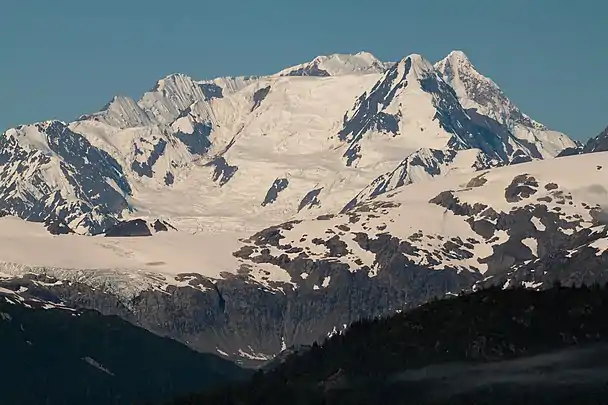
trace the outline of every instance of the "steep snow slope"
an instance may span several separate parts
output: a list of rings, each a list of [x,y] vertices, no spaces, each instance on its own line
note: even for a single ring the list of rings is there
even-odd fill
[[[193,104],[187,112],[173,122],[169,130],[154,126],[119,129],[93,120],[85,120],[72,124],[73,130],[84,134],[95,145],[107,151],[126,168],[134,190],[131,202],[138,215],[169,217],[181,229],[244,227],[251,230],[271,224],[277,217],[285,218],[296,213],[301,202],[308,192],[320,187],[337,191],[332,197],[339,202],[325,209],[337,208],[352,196],[352,192],[365,186],[377,173],[362,175],[351,173],[349,183],[341,184],[336,177],[344,169],[339,154],[333,150],[342,144],[329,135],[338,131],[343,113],[357,96],[377,80],[375,75],[351,76],[337,78],[279,77],[259,80],[230,96]],[[285,179],[287,185],[272,198],[266,198],[276,179]],[[198,147],[194,149],[188,137],[199,139]],[[345,195],[339,197],[339,186]]]
[[[551,131],[525,114],[509,100],[495,82],[479,73],[465,54],[461,51],[453,51],[445,58],[437,63],[435,67],[440,73],[445,81],[454,89],[464,109],[470,109],[503,125],[519,140],[529,144],[529,149],[535,153],[536,157],[546,158],[555,156],[563,149],[576,146],[575,142],[570,139],[565,135],[556,131]],[[493,125],[489,121],[486,125]]]

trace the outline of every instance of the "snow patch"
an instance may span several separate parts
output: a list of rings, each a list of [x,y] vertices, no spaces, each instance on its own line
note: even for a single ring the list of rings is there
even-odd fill
[[[531,238],[526,238],[522,239],[522,243],[529,248],[534,256],[538,257],[538,250],[537,252],[538,246],[538,241],[534,238],[529,237]]]
[[[602,238],[596,240],[592,242],[589,246],[597,250],[596,255],[597,256],[601,256],[607,249],[608,251],[608,238]]]

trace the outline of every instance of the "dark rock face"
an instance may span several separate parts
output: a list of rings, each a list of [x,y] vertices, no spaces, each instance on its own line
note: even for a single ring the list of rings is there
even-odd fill
[[[175,179],[174,175],[170,172],[168,172],[165,174],[164,181],[165,185],[169,186],[173,184],[174,184]]]
[[[588,141],[582,149],[582,153],[590,153],[597,152],[608,151],[608,127],[598,135]]]
[[[342,129],[337,136],[343,141],[351,143],[344,155],[349,166],[360,157],[358,142],[366,132],[373,130],[384,132],[397,136],[399,118],[382,112],[381,109],[390,105],[397,91],[408,84],[406,78],[411,68],[411,58],[405,60],[405,68],[403,74],[399,77],[398,65],[394,65],[385,75],[370,91],[369,96],[366,92],[357,100],[352,118],[345,117]]]
[[[148,157],[145,161],[134,160],[131,165],[131,169],[140,176],[145,176],[151,178],[154,176],[153,167],[154,165],[162,155],[166,149],[167,143],[164,139],[154,138],[150,141],[141,137],[140,140],[143,143],[148,143],[153,145],[153,148]],[[135,152],[135,156],[140,156],[144,154],[143,151],[136,147]]]
[[[512,165],[523,163],[531,162],[533,158],[528,155],[527,155],[522,151],[516,151],[514,155],[512,156],[510,162],[508,162]]]
[[[487,179],[484,177],[486,173],[483,173],[473,178],[467,183],[467,187],[471,188],[480,187],[487,183]]]
[[[200,85],[206,100],[209,101],[216,98],[223,98],[223,88],[215,84],[211,83],[205,83]]]
[[[171,230],[175,230],[177,229],[167,222],[157,219],[153,222],[149,224],[149,223],[142,219],[134,219],[132,220],[120,221],[105,232],[105,237],[129,237],[152,236],[153,233],[164,232]]]
[[[328,72],[320,68],[319,68],[317,64],[313,64],[297,69],[295,69],[287,73],[286,76],[308,76],[327,77],[331,75]]]
[[[264,99],[266,98],[269,93],[272,87],[268,86],[267,87],[260,89],[255,92],[253,96],[253,100],[254,104],[251,111],[252,111],[259,107]]]
[[[278,194],[283,191],[288,187],[289,183],[288,179],[284,178],[277,178],[273,183],[269,189],[261,205],[264,206],[274,203],[278,197]]]
[[[74,232],[69,226],[62,221],[58,219],[52,219],[50,216],[45,222],[45,227],[51,234],[56,235],[60,235],[73,234]]]
[[[608,127],[601,132],[601,133],[594,137],[588,140],[584,145],[580,145],[576,147],[567,148],[560,152],[556,157],[561,157],[577,155],[586,153],[590,153],[608,151]]]
[[[323,188],[318,188],[320,189],[316,189],[312,190],[305,195],[301,201],[298,208],[298,212],[307,207],[309,208],[314,206],[320,204],[318,197],[320,194]]]
[[[541,289],[551,288],[558,281],[561,285],[572,286],[591,285],[596,284],[605,285],[608,281],[608,274],[605,270],[608,266],[608,251],[594,246],[594,242],[605,240],[608,236],[608,230],[605,228],[598,232],[586,229],[574,234],[567,240],[563,241],[559,249],[551,249],[549,253],[540,258],[529,263],[520,263],[503,273],[497,274],[479,284],[480,287],[492,285],[511,286],[521,285]]]
[[[196,123],[194,125],[194,130],[192,134],[186,134],[178,131],[175,135],[188,149],[193,154],[202,155],[206,153],[211,145],[209,137],[213,128],[210,124]]]
[[[527,174],[523,174],[515,177],[512,182],[505,190],[505,197],[506,201],[511,203],[520,201],[524,199],[528,198],[533,195],[537,192],[538,183],[534,177],[528,176]]]
[[[556,157],[562,157],[578,155],[582,153],[582,147],[570,147],[561,151]]]
[[[213,177],[213,181],[218,182],[220,186],[225,185],[234,175],[237,171],[239,167],[230,165],[222,155],[209,163],[206,166],[214,167]]]
[[[177,229],[168,223],[168,222],[157,219],[157,221],[156,219],[152,225],[152,226],[155,232],[165,232],[169,230],[170,229],[175,230]]]
[[[147,222],[141,219],[134,219],[136,220],[123,221],[118,223],[106,231],[105,236],[108,237],[122,237],[145,236],[151,236],[152,234],[148,226]]]
[[[421,168],[432,177],[441,174],[442,166],[452,161],[456,155],[456,151],[452,150],[423,149],[413,153],[402,161],[393,171],[382,175],[375,179],[368,187],[363,190],[341,210],[341,213],[345,213],[359,202],[368,198],[372,198],[412,183],[411,172],[413,168]]]
[[[483,204],[477,203],[473,205],[463,202],[451,191],[446,191],[433,198],[430,202],[444,207],[456,215],[468,217],[467,221],[471,229],[489,242],[496,241],[496,231],[505,231],[509,239],[493,246],[493,254],[479,261],[489,266],[486,275],[497,275],[509,270],[514,266],[548,256],[577,246],[579,234],[577,230],[581,224],[582,220],[581,216],[565,217],[557,208],[549,209],[544,200],[550,198],[558,203],[567,201],[571,197],[563,193],[555,183],[549,183],[544,187],[552,192],[551,197],[541,197],[537,199],[538,203],[531,203],[525,206],[512,209],[510,212],[497,212],[493,209]],[[538,188],[536,180],[526,175],[516,176],[512,185],[515,189],[525,182]],[[532,252],[522,241],[526,239],[534,240],[537,247],[536,252]],[[532,221],[538,220],[543,226],[539,229]],[[522,193],[526,194],[531,191],[524,188]]]

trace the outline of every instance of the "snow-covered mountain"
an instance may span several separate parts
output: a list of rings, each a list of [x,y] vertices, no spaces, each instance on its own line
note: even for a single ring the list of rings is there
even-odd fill
[[[561,150],[577,145],[564,134],[551,130],[529,117],[510,101],[497,84],[490,79],[480,74],[465,54],[461,51],[452,51],[447,57],[436,63],[435,67],[442,77],[455,91],[461,104],[469,113],[473,119],[492,130],[499,124],[505,128],[521,143],[525,144],[530,152],[536,157],[542,158],[555,157]]]
[[[10,128],[0,138],[0,276],[34,293],[49,294],[69,306],[92,308],[122,317],[158,333],[175,337],[195,348],[250,362],[267,360],[288,346],[305,344],[361,317],[389,313],[443,294],[468,288],[493,274],[503,274],[572,243],[568,233],[577,234],[595,225],[596,203],[602,203],[604,153],[555,159],[551,158],[579,145],[525,116],[492,81],[478,73],[463,54],[455,51],[435,66],[416,53],[387,64],[364,52],[354,55],[329,55],[267,76],[222,78],[200,81],[178,73],[162,79],[138,100],[116,96],[104,109],[69,123],[55,121]],[[547,247],[541,232],[531,230],[535,215],[543,222],[553,221]],[[584,169],[585,181],[563,176],[578,176]]]
[[[456,170],[469,170],[553,156],[558,151],[575,144],[564,135],[552,132],[522,115],[493,82],[476,72],[463,54],[456,52],[434,67],[420,55],[411,55],[394,64],[380,62],[373,55],[363,52],[353,55],[330,54],[266,77],[240,77],[198,81],[178,73],[162,79],[138,101],[116,96],[105,108],[71,123],[52,122],[25,126],[5,132],[0,147],[3,203],[1,209],[13,215],[35,220],[57,217],[79,233],[101,233],[121,219],[133,217],[169,218],[178,228],[192,231],[210,227],[232,228],[252,230],[295,215],[310,216],[338,211],[357,199]],[[535,134],[533,141],[522,135],[522,124]],[[484,94],[468,91],[469,87],[486,89]],[[481,108],[479,102],[493,98]],[[470,110],[474,99],[477,112]]]

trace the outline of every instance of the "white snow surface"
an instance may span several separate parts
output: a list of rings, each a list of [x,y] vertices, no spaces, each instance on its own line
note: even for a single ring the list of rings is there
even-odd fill
[[[589,246],[594,248],[597,249],[596,256],[601,256],[607,249],[608,251],[608,238],[601,238],[591,243]]]
[[[376,212],[380,217],[353,225],[351,233],[385,226],[385,231],[405,239],[420,229],[426,235],[456,235],[462,238],[479,238],[462,219],[427,201],[442,191],[461,187],[473,177],[474,164],[482,158],[478,149],[459,151],[453,161],[443,166],[438,179],[420,167],[409,168],[404,186],[399,188],[402,163],[412,156],[433,164],[432,150],[445,148],[450,136],[435,118],[434,100],[418,83],[423,76],[445,74],[447,62],[498,94],[493,106],[478,105],[458,75],[447,81],[455,90],[461,103],[510,124],[514,107],[493,82],[476,72],[463,54],[456,53],[434,66],[419,55],[410,55],[394,67],[409,85],[396,89],[392,100],[381,112],[401,116],[398,137],[377,131],[368,131],[360,142],[362,157],[354,167],[346,167],[343,156],[348,145],[336,137],[346,120],[355,114],[358,101],[386,77],[387,65],[365,51],[354,55],[330,55],[263,77],[228,77],[201,81],[179,73],[164,77],[138,100],[117,96],[102,110],[65,125],[121,164],[132,189],[128,202],[131,212],[120,213],[127,218],[165,219],[180,230],[144,238],[111,238],[74,235],[51,236],[40,224],[28,223],[12,217],[0,218],[0,273],[11,276],[28,272],[45,272],[65,280],[84,281],[101,288],[114,288],[128,296],[149,288],[162,289],[169,285],[187,285],[178,274],[197,273],[212,279],[221,278],[223,272],[235,273],[242,262],[231,254],[243,245],[238,240],[271,225],[297,218],[305,221],[284,234],[291,243],[305,245],[313,257],[326,254],[326,248],[308,242],[316,235],[325,235],[328,226],[342,225],[346,217],[339,215],[326,222],[312,219],[322,214],[337,213],[357,195],[367,198],[370,184],[381,176],[386,176],[395,195],[382,195],[375,200],[398,203],[400,207]],[[460,198],[473,202],[485,202],[497,209],[509,210],[512,205],[504,201],[504,189],[516,174],[524,172],[559,183],[561,189],[593,204],[605,202],[603,174],[592,165],[606,165],[606,156],[602,154],[520,165],[488,171],[486,185],[459,193]],[[61,169],[61,160],[50,147],[44,131],[49,122],[9,130],[2,136],[13,139],[22,147],[51,157],[50,164],[28,166],[25,173],[10,167],[10,178],[4,181],[17,184],[10,196],[34,194],[50,206],[53,200],[31,184],[32,172],[38,170],[48,189],[57,191],[75,204],[78,184],[66,178]],[[539,148],[543,157],[553,157],[560,148],[571,146],[571,140],[531,120],[529,140]],[[338,259],[348,264],[353,272],[361,268],[360,261],[374,271],[374,256],[349,238],[342,238],[352,253]],[[267,287],[270,281],[293,283],[288,273],[274,265],[259,264],[250,273],[254,280]],[[474,257],[460,264],[446,256],[439,267],[451,265],[484,271],[477,259],[491,254],[491,246],[483,242],[475,247]],[[236,170],[225,184],[216,179],[213,163],[219,158]],[[274,181],[282,178],[289,182],[271,203],[261,206]],[[206,150],[197,152],[181,141],[189,136],[207,138]],[[291,72],[312,67],[326,71],[330,76],[286,76]],[[137,174],[132,166],[145,163],[154,159],[150,177]],[[320,190],[313,204],[301,206],[305,195],[314,190]],[[430,252],[440,248],[436,239],[423,241]],[[589,176],[580,177],[580,167],[588,166]],[[405,61],[409,58],[413,66],[405,75]],[[154,156],[160,143],[166,144],[160,156]],[[207,135],[199,134],[201,126],[211,129]],[[299,242],[303,234],[309,235],[307,242]],[[330,286],[330,276],[321,285]],[[521,131],[514,136],[524,139]]]
[[[335,54],[324,56],[319,56],[309,62],[291,67],[280,71],[276,76],[285,76],[302,69],[309,69],[314,68],[322,70],[331,76],[335,76],[355,74],[383,73],[390,64],[382,62],[369,52],[362,51],[356,54]]]
[[[107,287],[124,295],[131,296],[142,290],[153,288],[160,288],[167,284],[182,286],[187,284],[176,280],[177,275],[183,273],[197,273],[210,278],[220,278],[223,271],[234,272],[238,264],[230,254],[216,254],[221,251],[229,251],[238,247],[238,238],[244,235],[225,233],[221,234],[205,233],[195,235],[177,232],[158,233],[151,237],[113,238],[100,236],[64,235],[55,236],[50,234],[38,223],[27,222],[14,217],[7,216],[0,219],[0,274],[6,277],[29,273],[46,274],[63,280],[84,282],[96,287]]]
[[[334,259],[347,263],[353,272],[363,268],[354,261],[360,260],[365,266],[374,267],[374,256],[352,240],[356,232],[365,232],[373,238],[377,234],[386,232],[401,239],[406,239],[419,232],[424,236],[411,244],[442,259],[441,264],[428,267],[439,269],[449,266],[468,271],[486,271],[477,260],[492,254],[492,245],[504,243],[509,237],[505,231],[497,231],[491,239],[485,240],[472,231],[465,217],[459,217],[428,201],[444,190],[453,190],[461,201],[486,204],[498,211],[508,212],[515,207],[522,207],[550,194],[543,186],[555,182],[563,194],[572,196],[573,205],[562,205],[561,216],[579,214],[583,220],[582,227],[592,227],[591,217],[584,205],[606,207],[608,203],[608,180],[599,166],[608,167],[608,153],[603,152],[509,166],[485,171],[483,177],[488,180],[484,185],[470,188],[465,186],[475,174],[461,173],[403,187],[392,193],[375,198],[364,204],[379,206],[371,210],[353,211],[362,218],[356,223],[349,223],[350,212],[327,219],[305,220],[284,233],[285,239],[281,242],[305,248],[311,258],[325,256],[326,247],[309,242],[315,237],[327,239],[327,230],[331,229],[348,245],[349,255]],[[231,231],[218,232],[210,229],[196,233],[181,232],[159,233],[149,237],[114,238],[73,235],[52,236],[39,224],[8,216],[0,219],[0,273],[6,277],[32,272],[49,274],[63,280],[85,282],[97,288],[107,288],[128,298],[145,289],[162,289],[167,285],[188,285],[176,279],[183,273],[197,273],[212,279],[223,278],[223,272],[235,273],[243,262],[231,254],[247,243],[241,242],[250,234]],[[504,189],[522,172],[535,177],[539,183],[538,193],[517,203],[508,203],[504,197]],[[472,250],[473,258],[456,261],[440,251],[439,235],[446,239],[453,237],[479,240]],[[273,264],[253,265],[252,280],[268,287],[274,281],[296,285],[287,272]],[[331,276],[326,276],[315,289],[330,287]],[[536,255],[536,240],[525,240]],[[410,258],[424,265],[427,260],[424,256]],[[339,225],[349,225],[349,231],[341,231]],[[597,246],[599,252],[606,248],[603,244]],[[554,205],[546,203],[550,210]]]

